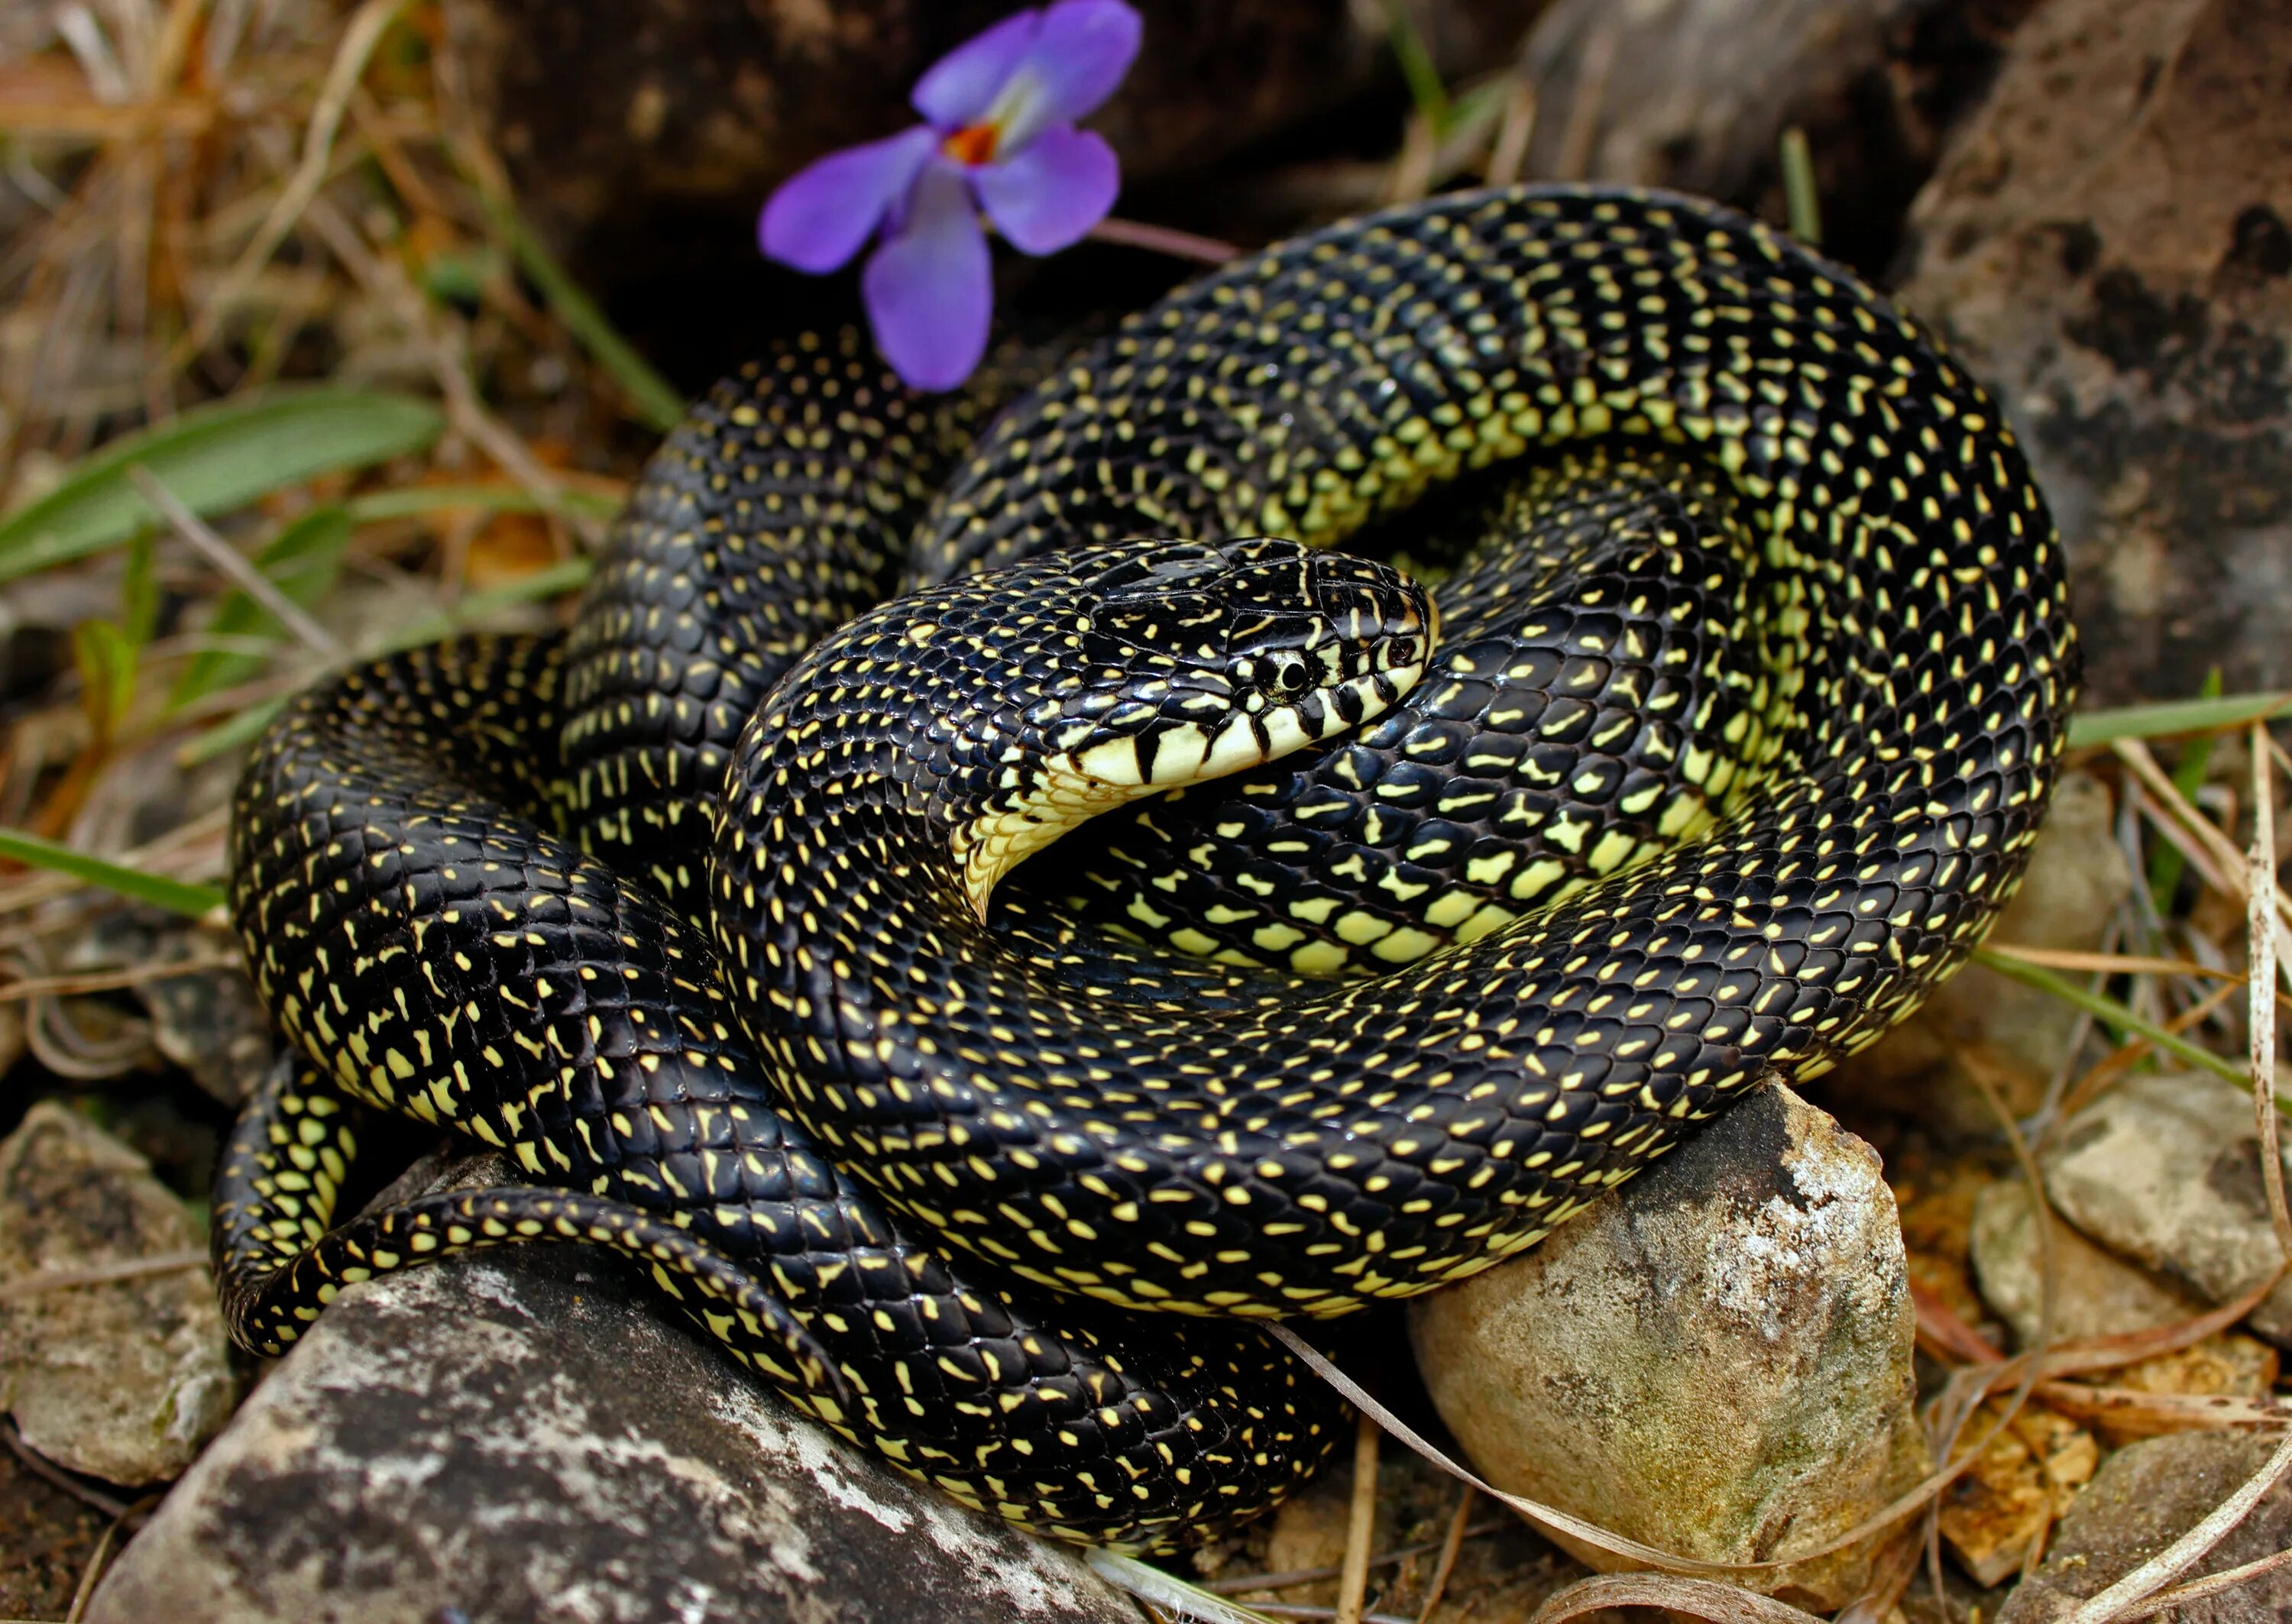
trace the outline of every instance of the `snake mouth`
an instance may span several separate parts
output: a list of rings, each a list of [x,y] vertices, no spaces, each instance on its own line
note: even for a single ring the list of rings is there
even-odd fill
[[[1428,662],[1421,657],[1407,664],[1370,671],[1311,692],[1298,703],[1233,716],[1213,733],[1189,724],[1140,742],[1132,761],[1111,760],[1115,772],[1102,775],[1095,760],[1080,763],[1085,772],[1108,781],[1161,791],[1201,783],[1276,760],[1298,750],[1352,730],[1392,708],[1424,676]]]
[[[1252,711],[1234,708],[1219,722],[1182,721],[1046,755],[1035,793],[964,828],[953,844],[974,917],[986,921],[991,896],[1000,880],[1020,863],[1094,816],[1145,796],[1205,782],[1263,765],[1351,730],[1383,714],[1410,691],[1429,670],[1441,628],[1438,609],[1426,594],[1422,617],[1408,634],[1384,638],[1352,674],[1312,688],[1296,699]]]

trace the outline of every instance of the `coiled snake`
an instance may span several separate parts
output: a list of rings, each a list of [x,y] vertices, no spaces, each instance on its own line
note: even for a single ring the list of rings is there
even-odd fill
[[[469,639],[356,668],[298,701],[257,744],[235,802],[233,904],[263,995],[305,1061],[276,1075],[236,1132],[218,1189],[217,1270],[237,1336],[276,1352],[344,1284],[451,1250],[563,1235],[619,1247],[795,1403],[959,1498],[1063,1537],[1147,1549],[1185,1542],[1265,1507],[1318,1462],[1332,1438],[1330,1402],[1247,1317],[1328,1314],[1436,1286],[1526,1247],[1767,1075],[1810,1078],[1897,1020],[1973,946],[2015,882],[2062,749],[2076,663],[2053,524],[1994,403],[1899,311],[1778,235],[1711,206],[1663,195],[1535,189],[1444,197],[1277,245],[1180,291],[1035,383],[972,442],[987,406],[907,396],[844,340],[806,340],[715,390],[655,458],[566,641]],[[363,1108],[443,1123],[504,1151],[530,1184],[422,1196],[329,1229]],[[1441,634],[1422,591],[1390,567],[1248,536],[1332,543],[1438,486],[1512,538],[1443,587]],[[1013,882],[1002,873],[1075,819],[1142,800]],[[1477,494],[1471,470],[1504,463],[1520,478]],[[1068,903],[1149,945],[1082,928]]]

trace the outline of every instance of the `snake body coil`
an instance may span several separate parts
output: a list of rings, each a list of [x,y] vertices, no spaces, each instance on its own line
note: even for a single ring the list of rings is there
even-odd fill
[[[362,668],[297,703],[259,744],[236,803],[234,904],[265,998],[313,1066],[276,1081],[235,1137],[218,1195],[218,1270],[241,1339],[283,1347],[342,1283],[452,1249],[568,1234],[630,1250],[715,1334],[811,1411],[964,1499],[1071,1539],[1166,1547],[1260,1509],[1319,1461],[1333,1436],[1327,1400],[1250,1327],[1145,1323],[1079,1300],[1221,1315],[1329,1314],[1438,1285],[1528,1245],[1766,1075],[1814,1076],[1899,1019],[1973,946],[2017,880],[2064,741],[2076,662],[2052,522],[1994,404],[1897,311],[1769,231],[1699,204],[1641,194],[1533,189],[1444,197],[1271,248],[1169,298],[1027,391],[965,452],[978,409],[929,410],[835,345],[802,344],[709,399],[655,460],[567,644],[466,641]],[[1442,639],[1417,591],[1388,569],[1248,536],[1332,543],[1469,472],[1545,458],[1490,502],[1537,515],[1497,559],[1442,589]],[[358,1102],[450,1124],[509,1154],[532,1185],[425,1197],[328,1231]],[[1085,817],[1118,806],[1051,884],[997,886],[1013,864]],[[1203,960],[1108,944],[1053,904],[1060,897]]]

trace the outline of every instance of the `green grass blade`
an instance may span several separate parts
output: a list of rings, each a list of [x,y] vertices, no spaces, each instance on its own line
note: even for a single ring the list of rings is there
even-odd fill
[[[284,697],[254,703],[234,713],[225,720],[191,738],[174,753],[177,763],[187,769],[251,743],[287,703]]]
[[[1449,132],[1453,109],[1429,47],[1416,26],[1407,0],[1384,0],[1390,44],[1418,114],[1424,117],[1436,141]]]
[[[569,559],[499,587],[466,594],[452,605],[394,632],[383,645],[379,652],[392,652],[446,638],[499,609],[550,599],[578,589],[585,583],[593,566],[588,558]]]
[[[2146,1020],[2121,1003],[2088,990],[2045,969],[1985,949],[1976,949],[1972,961],[1986,969],[2062,1000],[2122,1030],[2144,1039],[2159,1049],[2249,1090],[2253,1084],[2248,1070],[2156,1024]],[[2279,1110],[2292,1114],[2292,1101],[2279,1097]]]
[[[119,626],[109,621],[88,620],[73,626],[71,635],[74,658],[87,699],[91,723],[100,737],[108,740],[133,704],[140,661],[138,647]]]
[[[2277,692],[2154,703],[2083,713],[2072,718],[2069,742],[2073,749],[2098,746],[2126,739],[2150,739],[2222,731],[2292,714],[2292,693]]]
[[[686,401],[612,326],[604,315],[529,229],[507,200],[488,196],[484,204],[492,224],[507,243],[517,262],[550,309],[629,397],[642,421],[664,433],[674,428],[686,416]]]
[[[286,525],[257,554],[253,564],[275,583],[288,599],[308,610],[334,588],[354,527],[351,513],[341,504],[315,509]],[[254,678],[268,662],[265,655],[229,648],[215,648],[196,654],[174,686],[170,703],[175,707]],[[206,630],[210,636],[236,640],[283,638],[285,631],[270,611],[236,588],[223,598]]]
[[[0,519],[0,582],[123,543],[157,519],[127,475],[140,463],[197,513],[221,515],[323,473],[365,467],[427,447],[443,430],[444,418],[432,403],[408,395],[317,388],[284,390],[195,408],[167,422],[119,438],[77,466],[52,493]]]
[[[1803,128],[1794,125],[1785,129],[1780,141],[1780,162],[1785,190],[1790,235],[1808,246],[1820,249],[1823,238],[1819,191],[1808,139]]]
[[[622,500],[569,489],[560,491],[553,502],[521,489],[505,486],[417,486],[369,493],[350,498],[344,505],[355,522],[359,524],[459,510],[491,512],[560,512],[569,516],[609,519],[620,512]]]
[[[123,610],[120,624],[123,634],[138,652],[149,642],[157,626],[160,595],[154,567],[155,548],[150,532],[143,530],[130,538],[129,555],[123,578]]]
[[[197,919],[224,904],[225,895],[220,887],[182,881],[127,867],[17,830],[0,828],[0,855],[41,869],[55,872],[180,914]]]

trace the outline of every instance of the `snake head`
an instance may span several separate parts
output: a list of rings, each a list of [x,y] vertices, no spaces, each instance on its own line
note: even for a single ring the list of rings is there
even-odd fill
[[[1054,769],[1117,789],[1170,789],[1262,764],[1353,728],[1389,708],[1421,678],[1437,631],[1437,615],[1423,589],[1390,567],[1269,537],[1211,545],[1172,542],[1124,544],[1102,569],[1081,582],[1088,623],[1081,650],[1098,681],[1064,700],[1065,718],[1046,730]]]
[[[1026,663],[1025,740],[1018,757],[1033,766],[998,780],[998,792],[960,824],[954,843],[972,905],[982,920],[994,884],[1018,862],[1094,815],[1129,800],[1261,765],[1352,728],[1388,709],[1423,676],[1438,631],[1437,613],[1424,589],[1389,566],[1261,537],[1215,545],[1171,541],[1132,542],[1060,555],[1062,578],[1053,591],[1072,610],[1044,617],[1064,634],[1042,643]]]

